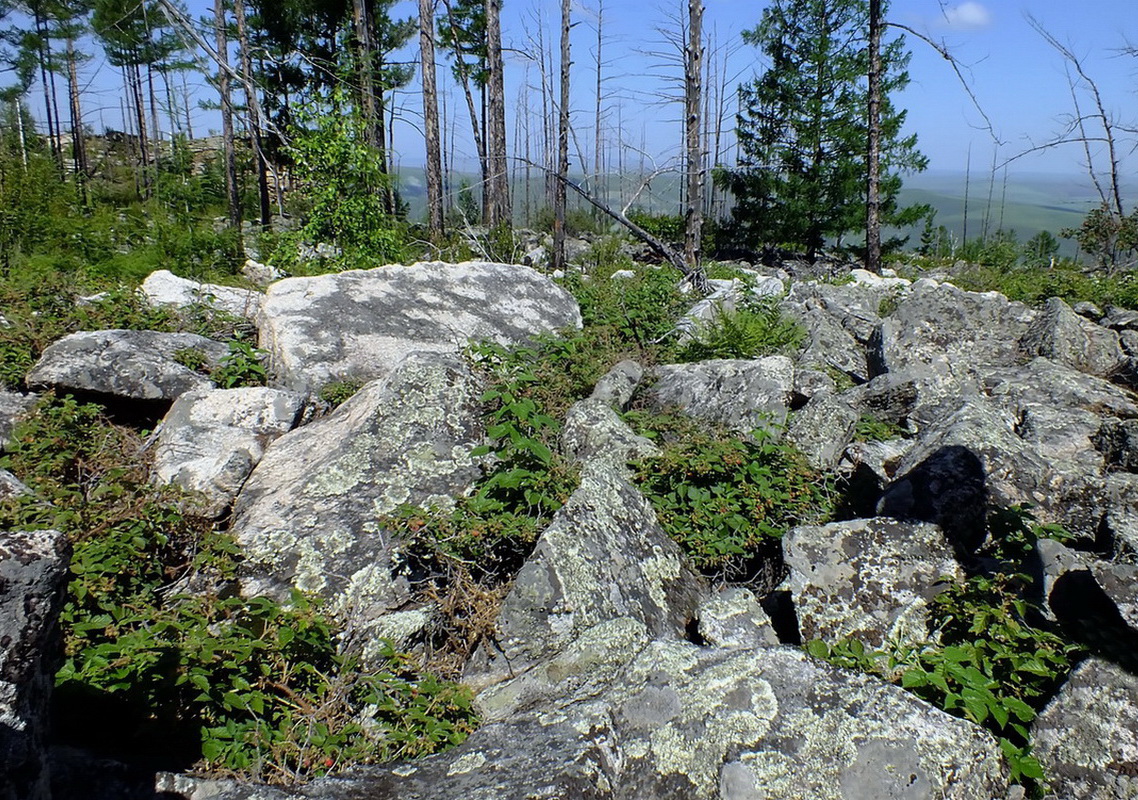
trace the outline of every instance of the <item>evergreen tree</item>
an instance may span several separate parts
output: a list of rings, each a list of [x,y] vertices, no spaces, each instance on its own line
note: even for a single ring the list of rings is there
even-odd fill
[[[734,228],[742,242],[754,246],[769,243],[800,245],[813,257],[827,240],[864,227],[866,217],[869,5],[867,0],[778,0],[764,12],[758,27],[744,33],[744,40],[760,49],[770,62],[765,72],[740,88],[740,112],[737,119],[740,156],[736,168],[721,177],[735,195]],[[928,161],[916,150],[916,137],[900,135],[906,112],[894,108],[888,97],[909,82],[905,70],[909,57],[901,37],[886,44],[881,51],[880,151],[881,155],[881,219],[884,224],[907,225],[916,222],[925,210],[922,206],[899,210],[895,201],[901,185],[899,171],[921,171]]]

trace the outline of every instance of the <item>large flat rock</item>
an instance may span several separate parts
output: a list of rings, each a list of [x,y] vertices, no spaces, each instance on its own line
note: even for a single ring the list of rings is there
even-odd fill
[[[491,340],[504,344],[521,343],[538,334],[582,325],[579,310],[572,296],[536,271],[522,266],[473,261],[456,264],[422,262],[409,266],[391,265],[369,270],[281,280],[269,286],[262,310],[260,346],[269,352],[272,370],[281,386],[299,391],[313,391],[329,382],[343,380],[369,380],[385,376],[412,351],[459,352],[472,340]]]

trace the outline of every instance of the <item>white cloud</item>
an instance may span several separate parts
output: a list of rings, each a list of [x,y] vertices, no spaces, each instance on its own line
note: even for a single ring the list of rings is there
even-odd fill
[[[990,13],[986,7],[980,3],[972,0],[967,1],[947,8],[944,13],[944,21],[948,27],[957,30],[977,30],[985,28],[991,24],[992,18]]]

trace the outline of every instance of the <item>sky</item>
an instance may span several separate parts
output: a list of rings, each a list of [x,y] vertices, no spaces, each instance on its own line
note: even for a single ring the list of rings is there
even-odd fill
[[[1062,56],[1029,26],[1028,13],[1082,60],[1087,73],[1098,83],[1108,112],[1138,128],[1138,59],[1117,52],[1129,41],[1138,45],[1138,17],[1133,0],[968,0],[956,4],[934,0],[893,0],[888,18],[944,45],[956,60],[982,115],[948,62],[935,49],[909,35],[911,85],[894,100],[897,106],[908,110],[907,132],[915,132],[933,171],[983,171],[1014,158],[1008,168],[1015,173],[1083,173],[1085,156],[1080,146],[1069,145],[1022,156],[1023,152],[1059,136],[1074,106]],[[625,166],[662,165],[674,156],[679,140],[679,105],[660,102],[659,95],[673,92],[680,73],[676,51],[666,33],[686,6],[685,0],[604,0],[604,138],[611,152],[616,141],[623,141]],[[532,43],[543,23],[547,47],[556,44],[559,0],[504,0],[502,19],[507,56],[507,126],[513,147],[527,86],[538,82]],[[766,3],[752,0],[706,0],[705,31],[714,38],[731,89],[764,68],[758,50],[741,42],[741,31],[755,26]],[[578,148],[591,164],[595,94],[596,0],[574,0],[572,115]],[[95,130],[120,126],[120,90],[114,70],[95,59],[83,70],[92,94],[84,117]],[[397,95],[396,151],[401,165],[422,164],[418,79]],[[440,63],[439,78],[450,87],[445,101],[453,119],[455,165],[473,168],[473,155],[462,97],[450,78],[448,65]],[[194,109],[196,133],[220,127],[216,112],[203,107]],[[1138,154],[1129,153],[1138,137],[1124,134],[1125,172],[1135,175]],[[211,89],[199,78],[190,81],[199,101],[216,101]],[[397,17],[417,14],[417,2],[401,0],[393,8]],[[213,7],[209,0],[189,0],[189,10],[201,16]],[[531,92],[531,124],[536,131],[541,100]],[[33,86],[31,100],[33,110],[42,105],[41,92]],[[402,58],[417,60],[416,36]],[[993,126],[986,131],[985,114]]]

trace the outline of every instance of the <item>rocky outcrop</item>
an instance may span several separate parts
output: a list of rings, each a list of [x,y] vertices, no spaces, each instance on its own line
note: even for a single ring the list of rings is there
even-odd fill
[[[958,579],[963,575],[941,530],[933,524],[909,524],[881,518],[794,528],[783,539],[785,561],[790,571],[787,583],[795,604],[803,641],[818,639],[831,643],[847,637],[858,638],[871,647],[879,647],[888,642],[915,643],[929,640],[926,616],[927,602],[945,588],[945,580]]]
[[[61,650],[57,622],[67,578],[69,546],[65,537],[56,531],[0,532],[0,800],[48,800],[50,796],[46,748],[48,705]]]
[[[252,320],[257,318],[263,298],[262,293],[251,290],[199,282],[179,277],[167,270],[159,270],[149,274],[138,290],[146,302],[153,307],[167,306],[177,308],[199,306]]]
[[[208,367],[216,367],[229,352],[225,345],[194,334],[131,330],[107,330],[69,334],[46,348],[40,359],[27,376],[26,381],[31,388],[53,388],[60,392],[84,392],[138,401],[171,401],[189,390],[212,388],[214,384],[208,378],[179,362],[179,357],[190,354]]]
[[[0,390],[0,452],[8,446],[14,429],[36,403],[36,396],[27,394]]]
[[[1095,324],[1079,316],[1061,298],[1050,298],[1020,340],[1020,348],[1027,356],[1042,356],[1090,375],[1107,376],[1119,371],[1125,358],[1121,348],[1118,333]]]
[[[386,378],[371,382],[331,414],[273,441],[243,487],[234,506],[232,532],[246,559],[242,593],[286,598],[291,587],[316,593],[328,601],[328,609],[357,632],[410,599],[406,580],[398,574],[398,542],[385,527],[382,519],[405,503],[425,506],[447,503],[467,490],[481,471],[471,452],[484,438],[479,400],[482,386],[461,358],[440,354],[418,354],[408,358]]]
[[[305,409],[304,397],[291,392],[259,387],[220,390],[194,390],[179,396],[162,422],[155,450],[153,477],[158,483],[172,483],[199,495],[198,511],[209,516],[219,516],[230,506],[247,477],[260,460],[268,444],[297,425]]]
[[[1085,800],[1131,800],[1138,797],[1138,677],[1108,662],[1091,658],[1077,668],[1055,698],[1032,724],[1033,751],[1048,776],[1055,797]]]
[[[794,387],[794,365],[785,356],[770,356],[753,360],[711,360],[688,364],[663,365],[657,368],[657,380],[646,393],[646,399],[655,409],[680,411],[694,418],[714,423],[744,434],[760,428],[773,432],[785,422]]]
[[[416,351],[457,353],[472,340],[490,340],[505,344],[521,343],[539,334],[582,325],[579,311],[572,296],[535,271],[527,267],[486,262],[454,264],[423,262],[408,267],[393,265],[370,270],[282,280],[269,286],[262,312],[260,346],[269,352],[271,368],[280,385],[300,392],[313,392],[329,382],[347,380],[364,381],[384,377],[407,355]]]

